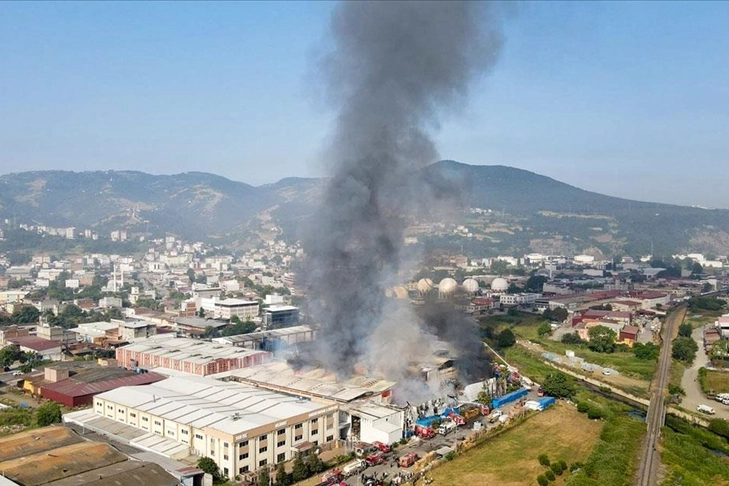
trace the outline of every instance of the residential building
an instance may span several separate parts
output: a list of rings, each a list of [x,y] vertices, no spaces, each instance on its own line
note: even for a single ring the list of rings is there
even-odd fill
[[[228,299],[220,301],[216,301],[214,305],[214,311],[215,317],[226,320],[229,320],[236,315],[242,321],[252,320],[259,315],[259,305],[257,301],[252,301],[237,299]],[[298,309],[296,309],[296,321],[298,321]]]

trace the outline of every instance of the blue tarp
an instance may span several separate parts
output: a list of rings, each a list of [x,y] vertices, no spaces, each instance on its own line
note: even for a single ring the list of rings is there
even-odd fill
[[[510,403],[524,397],[528,395],[528,390],[524,388],[515,391],[494,399],[492,403],[493,408],[499,408],[505,404]]]
[[[455,407],[447,407],[443,412],[441,415],[443,417],[448,417],[451,413],[452,412],[458,415],[459,413],[459,408]]]
[[[544,409],[548,408],[548,407],[553,405],[556,403],[556,399],[553,397],[548,397],[544,396],[546,397],[541,397],[536,399],[536,400],[542,407]]]
[[[433,416],[426,417],[416,420],[415,424],[425,427],[431,427],[434,420],[441,422],[443,418],[439,415],[435,415]]]

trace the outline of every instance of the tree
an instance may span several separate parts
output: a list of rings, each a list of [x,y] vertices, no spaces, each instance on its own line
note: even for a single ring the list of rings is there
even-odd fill
[[[548,308],[543,312],[543,316],[548,320],[553,321],[562,322],[566,320],[569,314],[567,310],[560,307],[553,310]]]
[[[497,337],[497,344],[499,348],[505,348],[513,346],[517,342],[514,333],[508,327],[499,333]]]
[[[207,325],[204,330],[203,337],[208,339],[214,337],[218,334],[217,329],[210,325]]]
[[[39,406],[35,414],[35,418],[36,422],[39,427],[44,427],[52,424],[61,422],[62,416],[60,406],[57,402],[48,401]]]
[[[701,275],[703,272],[703,268],[701,264],[697,262],[694,262],[692,266],[691,271],[693,275]]]
[[[277,485],[282,486],[289,486],[291,483],[291,477],[286,471],[284,461],[277,463],[276,474],[275,478]]]
[[[297,454],[295,458],[294,458],[292,474],[292,478],[294,482],[298,482],[303,480],[309,477],[309,472],[301,454]]]
[[[478,393],[476,400],[479,403],[483,405],[487,405],[491,403],[491,396],[486,386],[486,381],[484,381],[482,387],[482,388]]]
[[[250,321],[241,322],[236,316],[233,317],[237,319],[237,322],[231,326],[227,327],[221,331],[221,336],[232,336],[251,333],[255,330],[257,326],[254,322]],[[231,323],[233,323],[233,319],[231,319]]]
[[[548,280],[547,276],[539,275],[533,275],[528,278],[524,287],[525,291],[532,292],[541,293],[544,285]]]
[[[644,343],[646,344],[636,342],[633,347],[633,352],[635,357],[641,360],[657,360],[659,356],[660,352],[660,348],[658,345],[651,343]]]
[[[200,307],[197,313],[198,317],[203,318],[205,317],[205,312],[204,308]]]
[[[697,343],[692,338],[680,337],[674,340],[672,350],[672,357],[677,360],[690,363],[695,359],[698,348]]]
[[[682,323],[679,327],[678,331],[678,335],[682,337],[686,337],[690,338],[692,333],[693,329],[691,325],[687,323]]]
[[[214,482],[220,482],[222,479],[221,474],[219,468],[217,464],[212,458],[208,457],[201,457],[197,462],[197,467],[205,473],[210,474],[212,477]]]
[[[575,394],[576,390],[575,386],[566,374],[559,372],[552,372],[547,375],[542,386],[545,395],[561,398],[570,398]]]
[[[321,459],[317,454],[312,453],[307,455],[305,463],[308,471],[309,475],[317,474],[325,470],[326,470],[326,466]]]
[[[188,268],[187,272],[186,270],[186,275],[187,275],[190,282],[191,283],[195,282],[195,273],[193,269],[192,268]]]
[[[551,334],[552,330],[551,324],[547,323],[543,323],[538,327],[537,331],[539,336],[542,337]]]
[[[267,466],[265,466],[258,470],[258,486],[269,486],[271,481],[270,478],[270,474],[269,470]]]
[[[0,351],[0,367],[4,368],[12,366],[20,357],[21,353],[18,347],[14,345],[4,346]]]
[[[576,333],[572,332],[571,333],[567,333],[562,336],[561,341],[561,342],[565,344],[576,345],[584,344],[584,342]]]
[[[599,325],[589,329],[588,334],[590,339],[588,343],[588,347],[595,352],[607,353],[611,353],[615,351],[617,335],[615,331],[604,326]]]
[[[11,322],[18,324],[37,323],[40,317],[40,313],[36,307],[28,305],[26,305],[15,310],[11,315]]]

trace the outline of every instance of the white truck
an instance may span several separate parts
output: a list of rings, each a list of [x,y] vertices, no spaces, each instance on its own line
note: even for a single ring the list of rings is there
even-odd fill
[[[446,435],[452,431],[456,429],[457,425],[455,422],[451,421],[446,421],[442,423],[441,424],[438,429],[438,433],[442,435]]]
[[[714,408],[704,404],[700,404],[697,408],[698,411],[706,414],[711,415],[715,414],[715,412]]]

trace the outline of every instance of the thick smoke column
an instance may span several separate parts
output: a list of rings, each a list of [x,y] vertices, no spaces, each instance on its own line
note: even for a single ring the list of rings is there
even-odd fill
[[[322,63],[324,83],[338,114],[328,153],[331,177],[323,201],[304,243],[307,260],[303,276],[311,294],[313,318],[322,326],[319,336],[322,345],[315,359],[346,377],[358,363],[395,379],[394,372],[403,373],[411,359],[427,356],[429,336],[411,310],[386,302],[384,290],[403,278],[401,273],[413,255],[406,255],[403,245],[404,213],[418,205],[430,189],[413,183],[416,170],[437,160],[437,152],[428,132],[436,128],[441,114],[463,105],[471,79],[492,65],[501,44],[492,4],[469,2],[344,2],[338,5],[332,17],[333,50]]]

